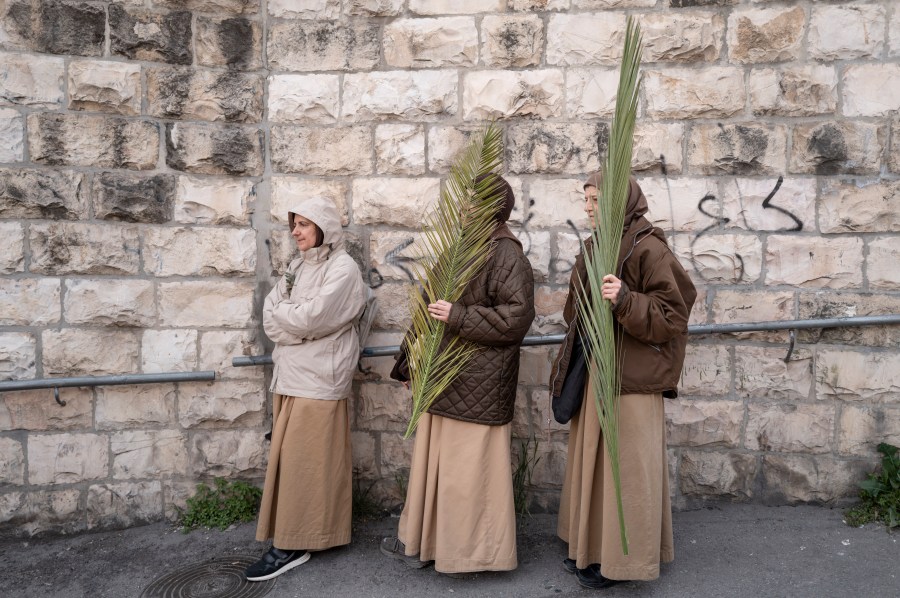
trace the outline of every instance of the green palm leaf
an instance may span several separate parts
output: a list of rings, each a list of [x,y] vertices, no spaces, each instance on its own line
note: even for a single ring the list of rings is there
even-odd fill
[[[486,263],[492,248],[491,236],[496,227],[495,215],[504,199],[504,194],[498,179],[493,177],[478,178],[496,170],[502,163],[502,131],[492,123],[479,133],[473,135],[467,147],[453,166],[442,188],[439,200],[427,218],[415,273],[422,290],[411,288],[410,299],[412,321],[410,342],[405,344],[410,371],[413,405],[412,414],[404,437],[409,438],[413,433],[421,416],[452,383],[465,368],[478,349],[476,345],[454,336],[445,337],[446,324],[429,316],[427,304],[442,300],[453,303],[459,300],[469,283]]]
[[[587,279],[584,287],[578,287],[578,307],[581,332],[590,355],[589,370],[595,404],[614,482],[623,554],[629,554],[622,502],[619,461],[618,424],[618,404],[621,386],[621,371],[620,346],[616,340],[611,303],[601,297],[602,279],[607,274],[615,274],[619,254],[629,187],[633,146],[633,138],[640,84],[639,65],[642,52],[640,26],[629,16],[626,27],[626,35],[616,102],[607,155],[603,167],[602,188],[598,190],[598,213],[591,234],[591,248],[584,251]]]

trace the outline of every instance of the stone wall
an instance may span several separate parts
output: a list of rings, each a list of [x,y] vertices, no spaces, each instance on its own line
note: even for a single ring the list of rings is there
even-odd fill
[[[625,17],[635,14],[644,28],[646,51],[634,166],[651,204],[651,214],[700,288],[692,324],[900,313],[900,7],[889,0],[867,2],[748,0],[94,0],[0,0],[0,379],[214,369],[217,382],[64,389],[60,408],[49,390],[0,394],[0,532],[21,534],[125,526],[172,515],[198,481],[223,476],[260,481],[265,468],[269,420],[264,368],[232,368],[231,357],[268,351],[259,318],[261,300],[292,256],[285,218],[290,203],[314,193],[332,197],[342,212],[351,251],[382,301],[371,346],[395,344],[407,321],[406,288],[417,228],[460,146],[486,119],[497,119],[505,133],[505,171],[520,201],[512,220],[536,271],[537,334],[559,333],[567,280],[586,220],[580,208],[581,180],[599,165],[606,147]],[[787,332],[692,337],[680,398],[667,402],[672,492],[680,508],[708,499],[834,503],[854,494],[854,485],[873,465],[878,441],[900,442],[900,326],[801,332],[787,364]],[[359,477],[379,481],[374,492],[396,502],[413,443],[403,440],[409,393],[387,380],[390,359],[365,359],[352,402],[355,459]],[[548,423],[547,377],[554,347],[523,349],[515,438],[537,438],[540,460],[533,471],[532,508],[555,509],[565,460],[567,427]]]

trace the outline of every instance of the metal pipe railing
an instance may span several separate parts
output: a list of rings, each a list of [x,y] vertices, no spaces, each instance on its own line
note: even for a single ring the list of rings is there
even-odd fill
[[[217,372],[210,370],[205,371],[151,373],[149,374],[132,374],[101,376],[90,376],[49,378],[0,382],[0,392],[17,391],[54,388],[54,397],[59,404],[64,406],[66,403],[59,398],[59,388],[118,385],[144,384],[174,382],[199,381],[215,381]]]

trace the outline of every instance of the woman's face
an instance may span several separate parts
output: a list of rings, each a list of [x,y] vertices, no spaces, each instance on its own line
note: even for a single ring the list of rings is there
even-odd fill
[[[584,188],[584,210],[588,215],[593,224],[595,221],[595,213],[599,217],[598,208],[598,191],[596,187],[589,185]]]
[[[298,249],[302,251],[306,251],[313,248],[316,243],[316,227],[313,222],[299,215],[294,215],[293,220],[293,226],[291,233],[297,244]]]

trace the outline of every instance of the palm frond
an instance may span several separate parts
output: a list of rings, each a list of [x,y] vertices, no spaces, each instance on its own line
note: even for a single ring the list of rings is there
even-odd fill
[[[502,131],[492,123],[479,133],[473,135],[467,147],[453,166],[442,188],[439,200],[427,218],[415,273],[422,290],[412,288],[410,294],[413,341],[405,346],[410,369],[413,406],[411,417],[404,438],[410,438],[421,416],[461,373],[477,351],[477,346],[454,336],[445,337],[446,324],[430,316],[426,306],[441,299],[453,303],[459,300],[468,284],[485,264],[492,250],[491,236],[496,227],[495,216],[504,198],[501,182],[495,177],[479,178],[498,169],[502,160]]]
[[[629,187],[633,146],[633,139],[640,85],[639,66],[642,50],[640,26],[629,16],[626,26],[625,44],[620,72],[615,111],[611,128],[609,146],[603,167],[602,188],[598,190],[598,213],[591,233],[592,247],[584,252],[587,277],[584,287],[578,287],[578,305],[581,333],[590,356],[589,371],[594,400],[614,482],[623,554],[628,554],[628,544],[622,503],[619,460],[618,425],[618,404],[621,386],[621,348],[616,340],[611,303],[601,297],[603,278],[606,274],[616,274]]]

